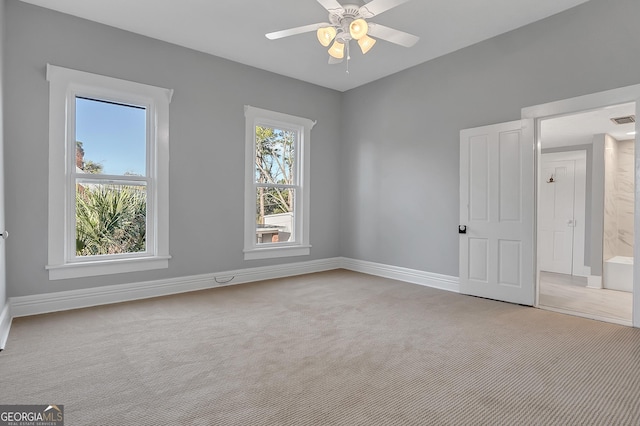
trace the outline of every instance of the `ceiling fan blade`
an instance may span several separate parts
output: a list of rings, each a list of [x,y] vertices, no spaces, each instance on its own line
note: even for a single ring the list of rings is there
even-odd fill
[[[330,13],[340,14],[344,13],[344,9],[340,3],[339,4],[337,0],[316,0]]]
[[[369,21],[369,26],[368,35],[383,40],[406,47],[412,47],[420,39],[417,36],[375,23]]]
[[[343,62],[344,58],[342,58],[338,59],[331,56],[329,56],[329,58],[328,63],[332,65],[334,64],[338,64],[342,62]]]
[[[322,27],[330,26],[332,24],[326,23],[318,23],[282,30],[265,34],[268,39],[273,40],[282,38],[303,33],[315,31]]]
[[[409,1],[410,0],[374,0],[361,7],[359,11],[361,16],[365,18],[370,18],[386,11]]]

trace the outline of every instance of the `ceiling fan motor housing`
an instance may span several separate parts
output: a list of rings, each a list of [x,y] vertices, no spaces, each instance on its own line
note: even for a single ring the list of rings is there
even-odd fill
[[[338,34],[336,35],[336,39],[345,42],[352,39],[349,29],[350,23],[359,18],[365,18],[360,13],[360,6],[349,4],[343,5],[344,13],[329,13],[329,22],[337,29]]]

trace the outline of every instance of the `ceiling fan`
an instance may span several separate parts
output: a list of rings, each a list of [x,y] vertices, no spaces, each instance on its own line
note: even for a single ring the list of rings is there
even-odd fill
[[[420,38],[416,36],[366,20],[404,3],[410,0],[373,0],[361,6],[350,4],[341,5],[337,0],[317,0],[329,13],[329,22],[322,22],[269,33],[265,34],[268,39],[273,40],[294,35],[315,31],[319,42],[326,47],[334,41],[328,51],[330,56],[329,63],[334,64],[342,62],[345,56],[345,46],[347,58],[349,61],[349,44],[350,40],[356,40],[363,54],[367,53],[379,39],[406,47],[412,47]]]

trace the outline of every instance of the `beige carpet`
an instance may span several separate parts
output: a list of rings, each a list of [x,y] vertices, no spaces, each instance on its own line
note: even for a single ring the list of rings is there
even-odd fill
[[[529,425],[640,425],[640,330],[447,292],[345,271],[330,272],[217,289],[175,296],[14,320],[6,350],[0,353],[0,404],[65,404],[66,425]]]

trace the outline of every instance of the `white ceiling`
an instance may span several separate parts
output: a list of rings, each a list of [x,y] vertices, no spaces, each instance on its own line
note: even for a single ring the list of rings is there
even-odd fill
[[[318,42],[314,33],[307,33],[271,41],[263,35],[268,32],[327,21],[329,13],[315,0],[51,0],[21,0],[34,4],[169,42],[339,91],[345,91],[560,12],[588,0],[412,0],[375,17],[371,21],[419,36],[420,40],[414,47],[406,48],[380,40],[365,57],[354,46],[349,64],[350,73],[346,74],[346,64],[328,65],[327,51]],[[364,4],[364,0],[339,0],[344,4]]]
[[[619,141],[635,139],[634,135],[628,134],[635,131],[635,123],[619,125],[612,122],[611,118],[623,117],[636,114],[635,102],[621,105],[608,107],[601,109],[547,119],[541,122],[541,142],[542,148],[588,144],[592,143],[593,135],[606,133]]]

